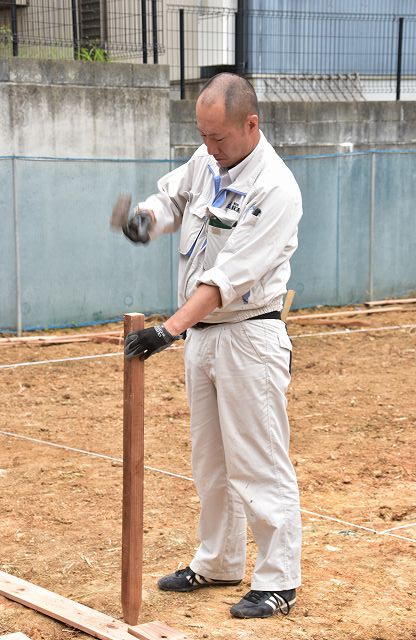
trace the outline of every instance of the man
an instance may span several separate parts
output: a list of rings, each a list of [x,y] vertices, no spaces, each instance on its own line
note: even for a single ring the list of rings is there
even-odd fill
[[[226,73],[213,77],[202,90],[196,104],[196,122],[204,143],[187,163],[163,177],[158,184],[158,193],[139,203],[135,215],[123,229],[132,241],[145,241],[180,228],[179,309],[164,324],[133,333],[126,338],[125,356],[146,358],[168,346],[187,329],[185,348],[186,383],[191,415],[192,460],[195,483],[200,498],[199,547],[189,566],[158,580],[159,589],[184,592],[207,587],[238,585],[244,576],[247,521],[252,531],[258,551],[250,592],[231,608],[232,616],[244,618],[272,616],[276,611],[288,614],[296,599],[296,589],[300,584],[300,557],[301,535],[299,499],[295,473],[288,457],[289,433],[285,395],[290,379],[291,344],[279,315],[290,272],[289,259],[297,247],[297,226],[301,216],[301,195],[293,176],[259,130],[257,97],[250,83],[238,76]]]

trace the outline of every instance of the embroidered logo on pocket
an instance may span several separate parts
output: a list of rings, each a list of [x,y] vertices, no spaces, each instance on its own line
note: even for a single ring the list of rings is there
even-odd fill
[[[240,212],[240,208],[237,202],[234,201],[228,204],[227,204],[226,208],[236,212],[238,213]]]

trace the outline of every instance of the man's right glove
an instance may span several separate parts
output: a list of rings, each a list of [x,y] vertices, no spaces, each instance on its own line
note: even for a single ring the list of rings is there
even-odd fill
[[[145,360],[155,353],[157,353],[169,347],[171,343],[183,336],[172,336],[163,325],[156,325],[156,326],[130,333],[126,336],[125,341],[124,353],[126,360],[130,361],[133,357],[138,356],[140,360]]]
[[[135,243],[147,244],[150,240],[150,235],[149,233],[152,222],[150,214],[146,210],[142,211],[139,211],[122,226],[122,230],[125,236]]]

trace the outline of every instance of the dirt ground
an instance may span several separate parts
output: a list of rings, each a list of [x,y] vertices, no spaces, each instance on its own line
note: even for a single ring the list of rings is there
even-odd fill
[[[303,512],[303,585],[298,591],[298,602],[289,616],[260,620],[237,620],[230,618],[229,607],[247,592],[256,547],[249,540],[246,579],[239,587],[202,590],[187,595],[158,592],[156,578],[187,564],[197,544],[198,499],[191,480],[161,474],[158,469],[191,476],[188,416],[181,349],[165,351],[146,362],[145,464],[154,469],[145,471],[143,602],[139,623],[158,619],[185,633],[190,640],[222,638],[226,640],[318,639],[333,640],[416,640],[416,542],[415,453],[416,306],[404,310],[323,321],[289,321],[288,328],[294,344],[293,377],[288,398],[292,432],[291,454],[298,474]],[[0,532],[1,546],[0,569],[121,619],[120,584],[122,469],[122,356],[110,357],[0,370]],[[0,596],[0,633],[22,631],[34,640],[66,640],[83,634]],[[50,346],[0,346],[0,364],[45,360],[121,351],[117,345],[85,343]],[[115,459],[94,457],[17,437],[21,436],[106,455]],[[412,325],[414,327],[379,331],[373,328]]]

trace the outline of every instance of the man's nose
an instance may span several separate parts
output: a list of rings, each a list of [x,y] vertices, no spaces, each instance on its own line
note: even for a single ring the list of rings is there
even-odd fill
[[[213,141],[208,141],[207,143],[208,153],[211,155],[216,155],[218,152],[218,145]]]

